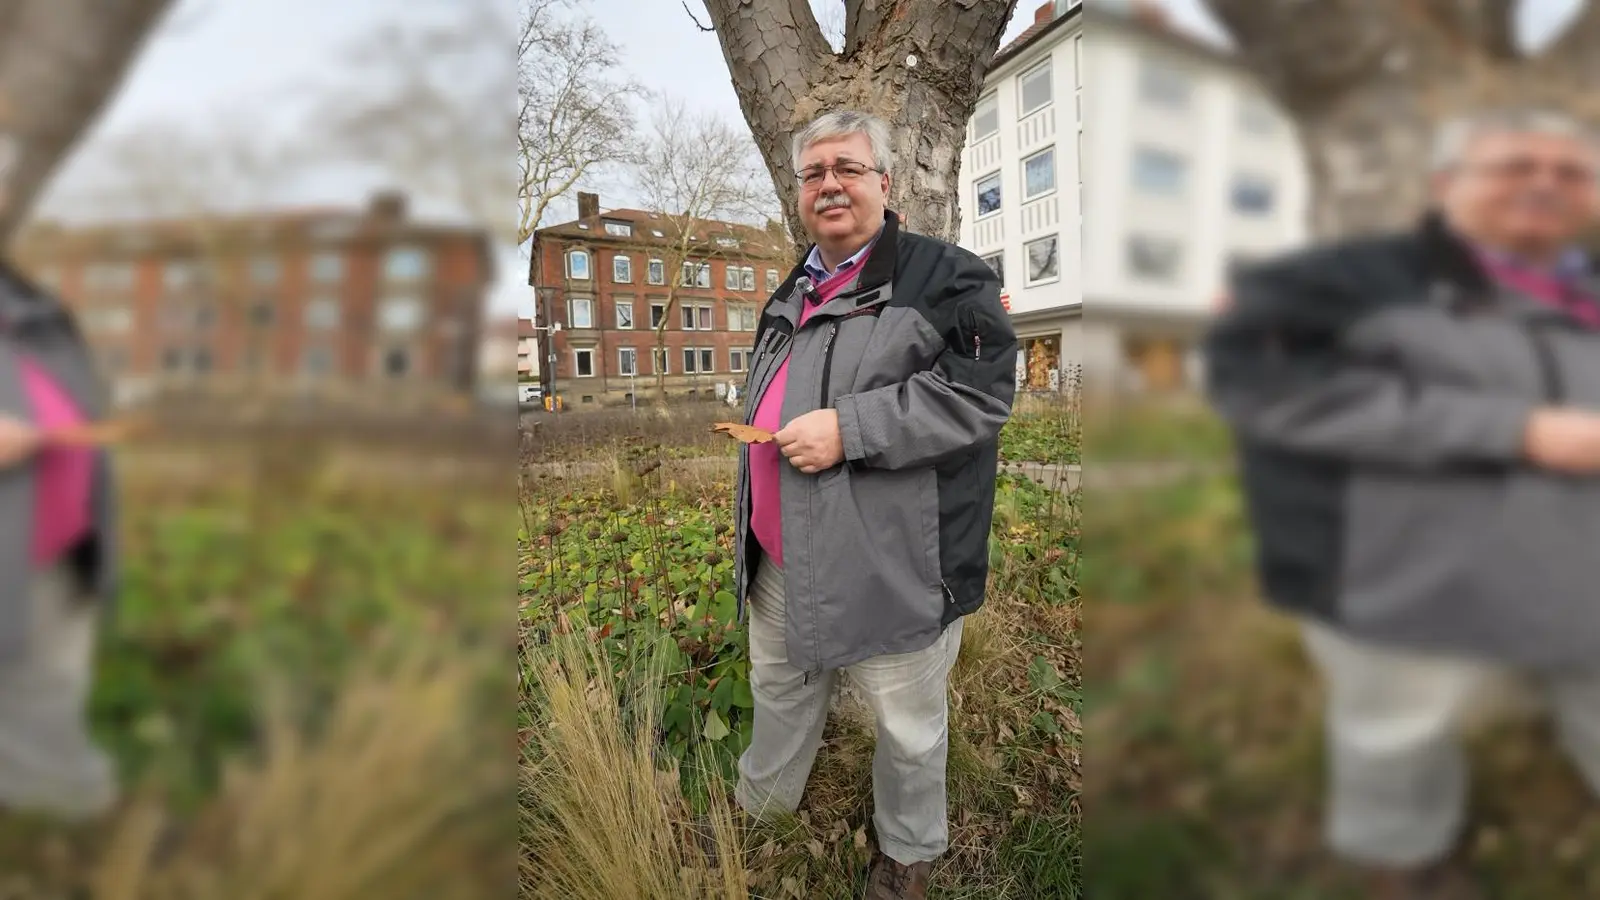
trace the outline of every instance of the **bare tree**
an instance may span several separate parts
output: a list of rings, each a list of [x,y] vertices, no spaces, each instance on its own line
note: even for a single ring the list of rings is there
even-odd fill
[[[375,166],[417,198],[450,205],[508,243],[516,237],[511,227],[513,172],[507,157],[514,140],[509,116],[495,114],[510,104],[516,75],[509,57],[507,35],[516,25],[497,0],[430,0],[402,21],[384,25],[350,44],[341,55],[346,75],[338,84],[315,87],[322,99],[313,116],[320,138],[316,152],[328,160],[344,159],[362,166]],[[531,0],[546,5],[553,0]]]
[[[708,113],[691,114],[684,102],[664,98],[655,103],[650,128],[630,165],[637,194],[644,206],[658,216],[660,237],[648,236],[665,267],[665,312],[654,328],[658,359],[665,358],[665,333],[684,291],[709,290],[709,260],[769,259],[782,252],[768,234],[757,228],[729,229],[728,223],[759,222],[775,206],[755,148],[746,132]],[[664,372],[656,363],[658,398],[665,397]]]
[[[809,120],[832,108],[849,107],[873,112],[891,123],[896,170],[890,203],[907,217],[907,227],[952,241],[958,233],[959,213],[955,185],[967,124],[980,93],[984,77],[1016,0],[843,0],[845,24],[842,49],[835,53],[808,3],[797,0],[704,0],[723,50],[742,109],[780,197],[792,235],[803,234],[798,212],[799,189],[790,154],[791,135]]]
[[[1510,0],[1207,0],[1207,4],[1231,36],[1241,59],[1294,119],[1307,154],[1312,187],[1312,230],[1319,238],[1387,229],[1406,225],[1425,201],[1429,133],[1440,120],[1485,105],[1542,104],[1595,122],[1600,116],[1600,4],[1588,2],[1564,34],[1537,53],[1521,47],[1515,37],[1516,1]]]
[[[572,0],[523,0],[518,53],[518,136],[519,189],[518,246],[526,242],[540,225],[549,206],[597,168],[623,159],[632,147],[633,118],[629,105],[640,89],[620,73],[620,50],[591,19],[562,16],[563,9],[573,5]]]
[[[7,203],[0,210],[0,240],[8,240],[30,209],[53,172],[116,89],[147,38],[170,4],[170,0],[11,0],[0,6],[0,129],[13,144],[14,155],[3,180]]]

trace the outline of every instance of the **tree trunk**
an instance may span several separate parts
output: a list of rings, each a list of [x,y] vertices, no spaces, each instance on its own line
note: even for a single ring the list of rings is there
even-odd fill
[[[846,3],[847,29],[844,51],[836,55],[824,39],[806,0],[706,0],[742,109],[775,185],[792,238],[802,247],[810,244],[798,214],[799,188],[789,146],[794,133],[818,115],[848,107],[872,113],[888,121],[893,139],[891,207],[904,214],[908,229],[954,242],[959,230],[957,177],[967,124],[1015,0],[853,0]]]
[[[97,116],[124,77],[134,57],[172,0],[11,0],[0,7],[0,130],[17,137],[19,155],[5,185],[6,203],[0,210],[0,241],[8,241],[61,160]]]
[[[1311,187],[1311,234],[1319,240],[1409,227],[1427,206],[1433,132],[1444,121],[1476,110],[1515,105],[1544,106],[1593,122],[1600,116],[1600,5],[1590,4],[1564,36],[1536,57],[1523,56],[1513,42],[1515,0],[1316,0],[1206,0],[1233,38],[1241,58],[1295,121],[1305,153]]]

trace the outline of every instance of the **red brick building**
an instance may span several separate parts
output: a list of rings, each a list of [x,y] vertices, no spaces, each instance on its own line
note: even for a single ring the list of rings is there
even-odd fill
[[[475,388],[487,290],[493,273],[487,235],[477,230],[408,220],[403,196],[383,194],[364,209],[307,211],[206,221],[146,221],[78,227],[39,223],[20,234],[13,253],[20,270],[67,300],[122,400],[135,400],[169,387],[200,388],[246,384],[286,388],[348,387],[363,392],[375,384],[418,391],[467,392]]]
[[[533,288],[538,326],[559,325],[538,367],[543,383],[571,407],[627,402],[635,389],[641,398],[653,396],[660,372],[669,396],[717,397],[720,385],[743,384],[760,309],[793,265],[793,251],[782,231],[718,222],[696,222],[690,242],[679,241],[673,217],[636,209],[614,209],[601,214],[597,194],[579,193],[579,218],[535,232],[529,283]],[[660,356],[655,326],[665,317],[664,360]]]

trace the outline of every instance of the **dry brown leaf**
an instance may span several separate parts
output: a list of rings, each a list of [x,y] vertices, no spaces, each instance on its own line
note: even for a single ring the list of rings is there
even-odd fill
[[[772,433],[757,427],[740,423],[725,422],[714,424],[712,428],[713,432],[727,435],[743,443],[749,444],[770,442],[774,439]]]
[[[45,444],[56,446],[89,447],[105,446],[121,442],[136,433],[138,429],[135,423],[128,420],[109,420],[107,421],[51,430],[44,434]]]
[[[814,857],[820,860],[824,857],[824,849],[823,844],[818,840],[812,839],[807,842],[808,849]]]
[[[854,846],[858,849],[865,849],[867,842],[865,827],[857,828],[854,837]]]

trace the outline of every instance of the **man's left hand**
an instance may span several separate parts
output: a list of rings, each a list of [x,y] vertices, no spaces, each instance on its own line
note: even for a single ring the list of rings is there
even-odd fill
[[[782,453],[795,468],[805,474],[814,475],[843,462],[844,456],[837,411],[833,409],[822,409],[805,414],[795,419],[773,436]]]

